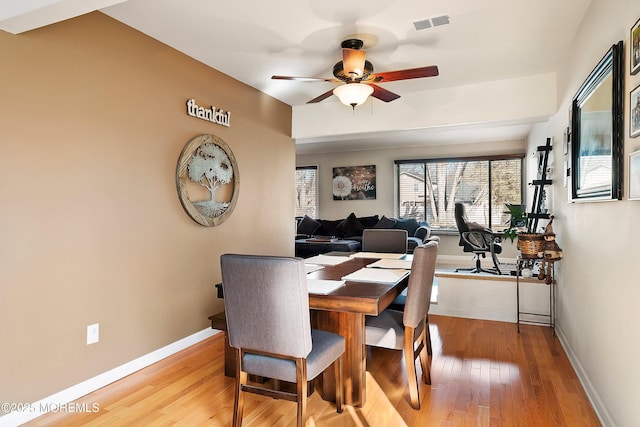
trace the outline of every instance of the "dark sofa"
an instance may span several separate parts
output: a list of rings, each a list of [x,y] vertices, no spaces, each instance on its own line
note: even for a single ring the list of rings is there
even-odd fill
[[[296,256],[308,257],[320,253],[349,247],[350,250],[360,250],[363,230],[369,228],[403,229],[407,231],[408,237],[408,252],[412,253],[414,248],[430,239],[430,230],[426,222],[419,222],[414,219],[401,219],[382,217],[378,215],[359,217],[352,213],[344,219],[329,220],[321,219],[314,219],[307,216],[296,218],[297,223],[296,246]],[[316,245],[312,242],[307,242],[311,238],[332,238],[335,244]],[[358,242],[356,244],[346,242]]]

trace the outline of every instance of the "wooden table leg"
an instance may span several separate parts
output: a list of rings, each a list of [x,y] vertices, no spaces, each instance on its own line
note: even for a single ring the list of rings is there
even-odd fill
[[[313,328],[337,333],[345,337],[346,348],[343,360],[343,398],[345,404],[358,407],[364,406],[366,398],[366,354],[364,330],[365,315],[360,313],[344,312],[338,312],[315,310],[312,317]],[[335,378],[333,369],[327,369],[322,377],[322,387],[321,392],[324,399],[335,401]]]

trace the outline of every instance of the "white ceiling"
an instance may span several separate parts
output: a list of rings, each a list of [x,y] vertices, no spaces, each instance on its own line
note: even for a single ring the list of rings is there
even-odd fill
[[[382,83],[383,87],[402,96],[409,93],[553,72],[571,45],[575,33],[591,0],[369,0],[365,3],[330,0],[213,1],[208,0],[23,0],[0,2],[0,28],[13,33],[19,33],[89,12],[98,10],[202,62],[292,106],[301,105],[335,86],[331,83],[270,80],[273,74],[314,77],[332,77],[332,66],[341,59],[340,42],[353,34],[364,39],[367,58],[378,72],[437,65],[441,74],[437,77]],[[495,127],[495,138],[508,139],[525,137],[532,125],[524,123],[510,124],[501,123]],[[444,15],[449,16],[450,24],[417,31],[412,22]],[[453,132],[432,132],[432,138],[446,140],[465,138],[465,129],[448,129]],[[416,139],[416,131],[399,133],[395,139]],[[492,138],[492,127],[483,126],[483,137]],[[378,139],[383,140],[390,136],[381,134]],[[354,145],[358,138],[351,135]]]

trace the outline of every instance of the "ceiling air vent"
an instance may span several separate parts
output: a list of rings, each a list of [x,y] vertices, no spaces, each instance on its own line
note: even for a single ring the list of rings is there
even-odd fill
[[[444,16],[435,17],[431,19],[433,26],[439,26],[449,24],[449,16],[447,15],[442,15]]]
[[[414,26],[417,31],[429,28],[432,26],[430,20],[428,19],[424,19],[426,20],[417,21],[413,23]]]
[[[417,31],[427,29],[433,27],[449,24],[450,22],[448,15],[444,15],[435,17],[413,22],[414,27]]]

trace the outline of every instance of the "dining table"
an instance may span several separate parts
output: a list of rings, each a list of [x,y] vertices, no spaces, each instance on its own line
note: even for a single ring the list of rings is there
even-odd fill
[[[410,266],[412,254],[384,254],[336,251],[306,259],[304,264],[310,268],[307,276],[309,284],[309,306],[311,313],[311,323],[313,328],[341,334],[345,339],[345,351],[342,364],[343,384],[343,403],[360,408],[366,403],[366,355],[365,322],[366,316],[377,316],[394,301],[408,285],[408,271],[397,281],[353,280],[347,277],[360,271],[383,277],[387,272],[381,270],[367,267],[386,258],[391,258]],[[333,369],[327,369],[312,386],[321,393],[323,400],[335,401],[335,378]],[[235,376],[235,354],[231,349],[227,336],[225,340],[225,376]],[[310,286],[313,281],[330,282],[342,282],[339,287],[328,292],[313,293]],[[212,322],[212,328],[226,330],[225,312],[208,317]],[[318,257],[334,257],[341,262],[334,265],[329,264],[317,265]],[[223,283],[216,284],[219,298],[223,298]]]
[[[361,408],[366,402],[366,359],[365,316],[376,316],[389,306],[400,293],[408,286],[408,273],[396,282],[385,282],[344,280],[344,284],[328,294],[319,294],[309,293],[309,306],[311,310],[312,328],[329,331],[342,335],[345,339],[345,352],[343,358],[343,403]],[[323,265],[321,269],[307,273],[310,281],[315,279],[337,281],[381,259],[374,254],[359,258],[355,253],[350,253],[349,259],[336,265]],[[317,387],[325,400],[335,400],[335,383],[334,370],[327,369]],[[400,255],[401,259],[410,261],[411,255]],[[340,256],[340,253],[331,253],[335,256]]]

